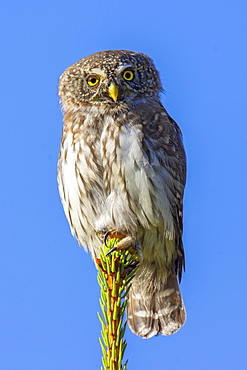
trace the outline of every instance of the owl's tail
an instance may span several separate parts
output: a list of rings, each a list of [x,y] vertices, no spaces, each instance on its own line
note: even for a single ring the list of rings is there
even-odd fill
[[[147,264],[143,262],[140,265],[134,278],[129,293],[128,309],[127,311],[129,327],[135,334],[147,339],[160,334],[165,335],[169,335],[174,333],[184,325],[186,318],[186,313],[176,276],[171,273],[166,276],[164,274],[164,270],[159,267],[155,264]]]

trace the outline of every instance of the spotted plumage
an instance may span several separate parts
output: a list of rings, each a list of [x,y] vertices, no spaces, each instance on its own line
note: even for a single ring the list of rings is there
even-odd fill
[[[121,50],[115,50],[96,53],[82,59],[67,69],[60,78],[59,93],[64,113],[64,127],[58,166],[58,182],[62,203],[73,234],[81,246],[87,248],[93,257],[98,256],[102,242],[97,231],[115,229],[129,236],[138,250],[140,263],[129,293],[128,314],[128,323],[133,332],[145,338],[160,334],[168,335],[174,333],[184,324],[186,315],[178,283],[181,278],[184,265],[184,256],[182,240],[182,227],[183,197],[186,175],[186,160],[179,127],[166,111],[160,100],[161,85],[159,74],[150,58],[144,54]]]

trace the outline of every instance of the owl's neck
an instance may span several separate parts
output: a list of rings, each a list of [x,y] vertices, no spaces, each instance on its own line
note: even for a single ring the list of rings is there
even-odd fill
[[[91,115],[99,118],[102,117],[102,119],[105,115],[109,115],[116,118],[120,115],[126,114],[130,111],[141,106],[145,107],[155,102],[161,105],[160,101],[159,96],[155,96],[157,97],[138,98],[126,101],[119,101],[115,102],[105,101],[93,101],[78,105],[73,105],[64,103],[62,108],[64,112],[69,112],[70,114],[83,115]]]

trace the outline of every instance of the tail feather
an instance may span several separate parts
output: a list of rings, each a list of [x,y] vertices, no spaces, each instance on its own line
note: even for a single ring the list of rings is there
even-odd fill
[[[152,266],[152,272],[145,267],[140,266],[135,277],[132,282],[132,285],[129,292],[128,309],[128,323],[131,330],[136,334],[144,338],[150,338],[153,336],[161,334],[164,335],[170,335],[176,332],[184,325],[186,318],[186,313],[176,276],[175,274],[170,273],[170,275],[166,276]]]

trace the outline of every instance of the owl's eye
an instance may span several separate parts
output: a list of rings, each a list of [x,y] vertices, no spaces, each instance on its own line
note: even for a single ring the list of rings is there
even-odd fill
[[[92,75],[87,78],[87,82],[89,86],[97,86],[99,82],[99,80],[98,76],[94,75]]]
[[[128,81],[129,81],[133,80],[134,76],[134,73],[130,70],[125,70],[123,73],[123,78]]]

